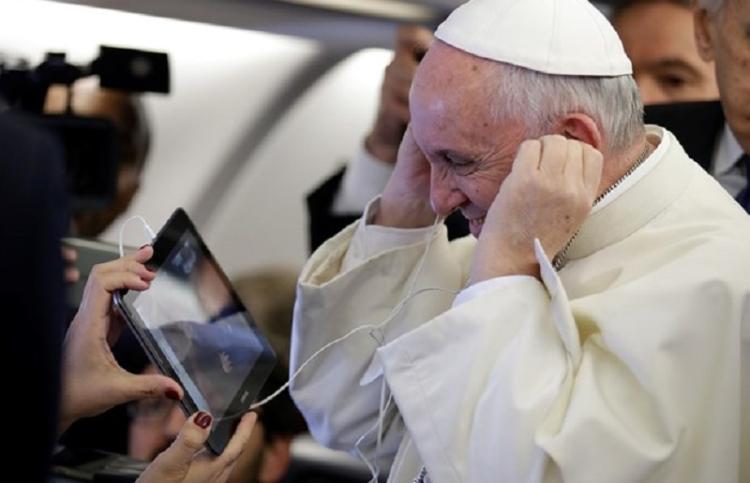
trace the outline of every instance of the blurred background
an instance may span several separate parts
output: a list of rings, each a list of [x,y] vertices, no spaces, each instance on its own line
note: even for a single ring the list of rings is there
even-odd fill
[[[171,93],[143,95],[144,108],[152,124],[152,143],[138,193],[121,219],[136,213],[143,216],[157,230],[177,205],[186,208],[230,276],[271,264],[300,266],[308,253],[304,196],[353,155],[374,118],[384,68],[390,61],[396,25],[406,22],[435,26],[459,0],[396,1],[386,0],[103,0],[80,1],[0,0],[0,57],[8,63],[24,61],[33,66],[42,61],[47,51],[64,52],[71,63],[90,63],[101,44],[169,53]],[[144,242],[141,230],[133,224],[125,233],[125,243],[138,246]],[[117,240],[118,219],[100,237],[105,240]]]

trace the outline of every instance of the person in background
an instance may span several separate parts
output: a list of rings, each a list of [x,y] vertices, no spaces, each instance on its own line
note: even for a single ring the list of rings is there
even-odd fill
[[[750,74],[750,43],[748,39],[750,20],[750,0],[698,0],[699,8],[695,11],[696,31],[697,41],[702,58],[715,63],[717,81],[719,86],[722,111],[727,121],[717,150],[725,150],[727,158],[731,159],[735,155],[734,173],[727,172],[727,179],[734,174],[739,188],[736,195],[737,199],[750,214],[750,142]],[[737,168],[740,173],[744,171],[745,179],[741,181]]]
[[[151,126],[140,95],[117,90],[100,88],[94,79],[82,79],[73,84],[71,88],[72,102],[71,106],[73,114],[82,116],[102,118],[113,122],[116,130],[119,150],[118,154],[116,192],[112,201],[104,208],[73,214],[72,235],[87,238],[96,238],[120,215],[127,209],[140,187],[142,174],[145,167],[151,143]],[[45,101],[44,112],[48,114],[63,114],[66,110],[69,92],[67,88],[55,85],[50,87]]]
[[[64,339],[63,265],[58,244],[67,227],[62,150],[47,134],[27,125],[23,119],[9,112],[0,112],[0,203],[11,208],[6,228],[0,232],[0,247],[4,255],[0,264],[3,274],[11,274],[0,282],[7,331],[3,340],[3,353],[15,366],[7,372],[6,384],[15,391],[6,400],[4,427],[16,452],[3,469],[3,481],[47,482],[53,442],[72,421],[99,413],[114,405],[147,396],[181,398],[182,390],[176,382],[162,376],[143,376],[128,373],[115,362],[109,346],[119,337],[123,324],[112,314],[111,293],[119,288],[146,289],[154,276],[143,265],[153,253],[148,246],[128,257],[98,266],[88,281],[83,303]],[[209,414],[195,414],[184,426],[174,444],[159,456],[140,479],[141,483],[167,483],[223,481],[231,470],[239,452],[252,432],[255,414],[244,417],[226,451],[218,457],[209,456],[203,448],[213,419]]]
[[[692,0],[628,0],[616,4],[610,20],[621,39],[624,47],[633,64],[634,77],[638,85],[642,101],[645,105],[663,103],[716,100],[719,96],[713,62],[704,60],[698,53],[694,33]]]
[[[344,227],[357,219],[368,201],[382,190],[393,169],[399,145],[410,119],[408,97],[414,75],[421,59],[433,41],[433,33],[428,29],[418,25],[404,25],[397,28],[393,59],[385,70],[380,92],[378,111],[374,122],[362,145],[350,163],[321,184],[307,198],[309,237],[309,246],[312,251]],[[459,216],[450,216],[446,222],[452,233],[467,233],[464,220]]]
[[[703,165],[741,206],[750,214],[750,121],[750,44],[747,33],[750,22],[750,0],[699,0],[693,12],[696,42],[699,54],[704,61],[713,63],[719,91],[719,101],[654,106],[650,119],[667,127],[677,136],[694,159]]]
[[[112,122],[115,127],[118,145],[117,172],[115,196],[109,204],[99,209],[90,209],[72,214],[69,235],[86,238],[97,238],[119,216],[126,210],[139,189],[151,143],[151,126],[140,95],[117,90],[100,88],[96,79],[86,78],[75,82],[70,88],[58,85],[51,86],[45,99],[44,112],[48,114],[65,114],[70,97],[72,114],[76,115],[101,118]],[[98,417],[79,421],[68,430],[61,440],[65,445],[73,447],[93,447],[119,453],[126,453],[128,417],[124,407],[116,407]],[[116,359],[128,369],[133,370],[132,364],[141,359],[141,349],[127,328],[114,351]],[[72,247],[62,245],[62,253],[65,264],[65,281],[70,284],[77,282],[81,276],[75,264],[78,255]]]
[[[283,269],[265,269],[236,278],[233,284],[239,297],[268,339],[277,355],[278,362],[261,391],[259,399],[265,398],[285,383],[288,377],[291,325],[297,276],[296,272]],[[275,483],[281,481],[286,474],[291,460],[291,444],[294,436],[307,431],[304,420],[289,396],[288,391],[284,391],[260,409],[258,421],[251,437],[244,448],[228,481],[240,483]],[[132,415],[129,434],[129,455],[135,458],[150,461],[176,438],[185,422],[185,415],[176,403],[162,398],[143,399],[130,406]],[[149,365],[144,372],[155,373],[153,366]]]
[[[97,209],[92,208],[73,214],[70,235],[86,238],[97,238],[120,215],[125,212],[140,187],[141,178],[149,152],[151,141],[151,126],[140,96],[122,91],[100,88],[95,80],[86,78],[78,81],[69,87],[54,85],[49,88],[44,107],[44,114],[62,114],[66,112],[69,100],[72,113],[76,115],[101,118],[111,121],[115,126],[118,145],[117,172],[115,194],[111,202],[105,206]],[[63,246],[62,251],[65,262],[65,279],[69,284],[78,281],[80,274],[74,265],[78,255],[72,247]]]
[[[0,232],[0,273],[6,274],[0,280],[0,296],[3,302],[4,333],[1,341],[4,358],[10,365],[5,374],[6,394],[4,405],[7,416],[4,428],[12,438],[13,447],[22,448],[24,461],[5,465],[2,477],[8,481],[46,482],[52,449],[57,435],[57,410],[59,403],[61,346],[64,330],[63,268],[58,242],[67,229],[62,151],[48,136],[25,124],[20,117],[6,111],[0,113],[0,204],[8,208],[3,228]]]

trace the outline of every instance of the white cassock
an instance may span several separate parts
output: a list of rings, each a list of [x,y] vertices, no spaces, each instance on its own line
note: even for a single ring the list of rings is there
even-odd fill
[[[672,134],[650,125],[647,132],[660,146],[629,178],[605,198],[588,217],[569,250],[567,265],[557,273],[541,250],[536,250],[543,281],[527,276],[500,277],[462,290],[475,241],[469,238],[448,243],[444,228],[413,230],[390,229],[357,222],[326,243],[309,260],[300,279],[293,335],[292,372],[319,348],[359,326],[381,323],[409,293],[413,281],[416,294],[381,329],[363,330],[323,352],[293,382],[291,390],[315,437],[330,447],[348,450],[378,422],[383,377],[394,400],[384,419],[383,453],[393,463],[390,482],[412,482],[424,465],[430,482],[700,483],[750,481],[750,219],[726,192],[686,155]],[[372,456],[376,431],[371,431],[359,447]],[[436,235],[421,270],[417,269],[432,235]]]

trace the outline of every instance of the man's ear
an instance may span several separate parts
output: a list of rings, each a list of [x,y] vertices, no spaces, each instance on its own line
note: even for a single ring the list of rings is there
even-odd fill
[[[289,468],[291,461],[291,451],[292,437],[280,436],[273,436],[271,441],[265,444],[263,450],[263,456],[258,481],[261,483],[278,483],[284,478]]]
[[[713,23],[716,19],[712,17],[706,9],[694,6],[694,13],[693,17],[694,23],[694,34],[699,55],[704,61],[709,62],[714,61],[715,56],[714,52],[715,32]]]
[[[575,139],[591,146],[600,151],[603,149],[603,140],[601,131],[595,121],[589,116],[585,114],[575,113],[566,115],[558,121],[554,129],[555,134],[559,134],[569,139]]]

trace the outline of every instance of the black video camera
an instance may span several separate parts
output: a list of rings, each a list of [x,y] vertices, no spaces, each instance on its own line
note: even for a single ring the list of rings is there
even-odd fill
[[[24,66],[16,67],[0,63],[0,107],[4,103],[31,123],[52,134],[63,148],[65,157],[67,185],[71,209],[75,212],[99,209],[111,202],[115,195],[120,149],[117,130],[113,122],[102,118],[88,117],[74,115],[71,108],[72,95],[68,95],[68,105],[65,113],[52,115],[42,113],[49,86],[64,85],[69,89],[77,79],[98,75],[101,87],[135,93],[152,92],[169,94],[170,77],[167,54],[140,50],[101,46],[99,56],[88,66],[78,66],[67,63],[63,53],[48,53],[44,61],[32,70]]]

